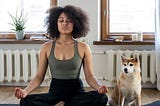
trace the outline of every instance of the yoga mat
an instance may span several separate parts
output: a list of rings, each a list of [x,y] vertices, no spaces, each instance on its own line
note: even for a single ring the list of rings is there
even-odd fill
[[[144,105],[142,106],[160,106],[160,100],[156,101],[155,101],[151,103]]]
[[[19,106],[19,104],[0,104],[0,106]]]
[[[159,101],[155,101],[151,103],[144,105],[142,106],[160,106],[160,99]],[[0,106],[21,106],[18,104],[0,104]],[[108,104],[107,106],[109,106]]]

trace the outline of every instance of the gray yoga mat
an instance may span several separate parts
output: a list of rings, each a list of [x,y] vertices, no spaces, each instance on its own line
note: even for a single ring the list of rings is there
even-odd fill
[[[19,104],[0,104],[0,106],[19,106]]]
[[[142,106],[160,106],[160,99],[159,101],[155,101],[151,103],[144,105]],[[0,106],[21,106],[18,104],[0,104]],[[107,104],[107,106],[108,106],[108,105]]]
[[[151,103],[144,105],[142,106],[160,106],[160,100],[156,101],[155,101]]]

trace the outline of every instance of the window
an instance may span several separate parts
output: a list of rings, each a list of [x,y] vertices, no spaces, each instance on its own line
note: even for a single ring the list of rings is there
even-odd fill
[[[148,40],[152,40],[154,39],[155,25],[155,4],[155,0],[101,0],[101,40],[105,40],[106,39],[111,35],[122,35],[126,38],[124,39],[131,39],[131,34],[136,33],[140,31],[143,32],[144,36],[144,39]]]
[[[28,19],[26,23],[26,30],[25,28],[26,33],[39,33],[44,34],[45,32],[44,21],[45,17],[45,13],[48,8],[53,5],[56,5],[56,0],[0,0],[1,4],[0,2],[0,32],[1,36],[3,34],[4,36],[6,32],[7,33],[6,36],[12,33],[13,35],[13,31],[9,29],[12,29],[13,27],[9,24],[11,21],[11,16],[10,18],[9,13],[14,14],[12,15],[16,14],[16,11],[20,12],[19,11],[23,9],[24,9],[24,11],[27,15],[27,19]]]

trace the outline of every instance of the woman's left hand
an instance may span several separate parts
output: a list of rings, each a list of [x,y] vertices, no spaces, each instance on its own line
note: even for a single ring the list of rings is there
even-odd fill
[[[104,94],[109,92],[108,87],[105,85],[103,85],[99,87],[98,92],[100,94]]]

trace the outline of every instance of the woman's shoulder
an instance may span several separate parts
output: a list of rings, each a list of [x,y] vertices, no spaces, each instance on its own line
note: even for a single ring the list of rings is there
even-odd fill
[[[49,47],[53,45],[51,44],[55,41],[52,40],[50,40],[42,44],[42,47]]]
[[[84,57],[84,55],[90,56],[89,55],[91,54],[91,50],[89,46],[86,42],[78,41],[78,48],[80,52],[80,53],[84,54],[81,56]]]
[[[80,41],[76,41],[78,42],[78,47],[81,49],[86,50],[90,49],[89,45],[85,42]]]
[[[42,44],[41,49],[40,47],[40,52],[44,54],[47,53],[47,56],[49,54],[52,47],[52,45],[53,41],[51,40],[49,41],[48,41]]]
[[[85,48],[90,46],[85,42],[79,41],[78,41],[77,41],[79,46]]]
[[[48,41],[42,44],[41,49],[41,51],[47,51],[51,49],[53,42],[51,39],[50,41]]]

